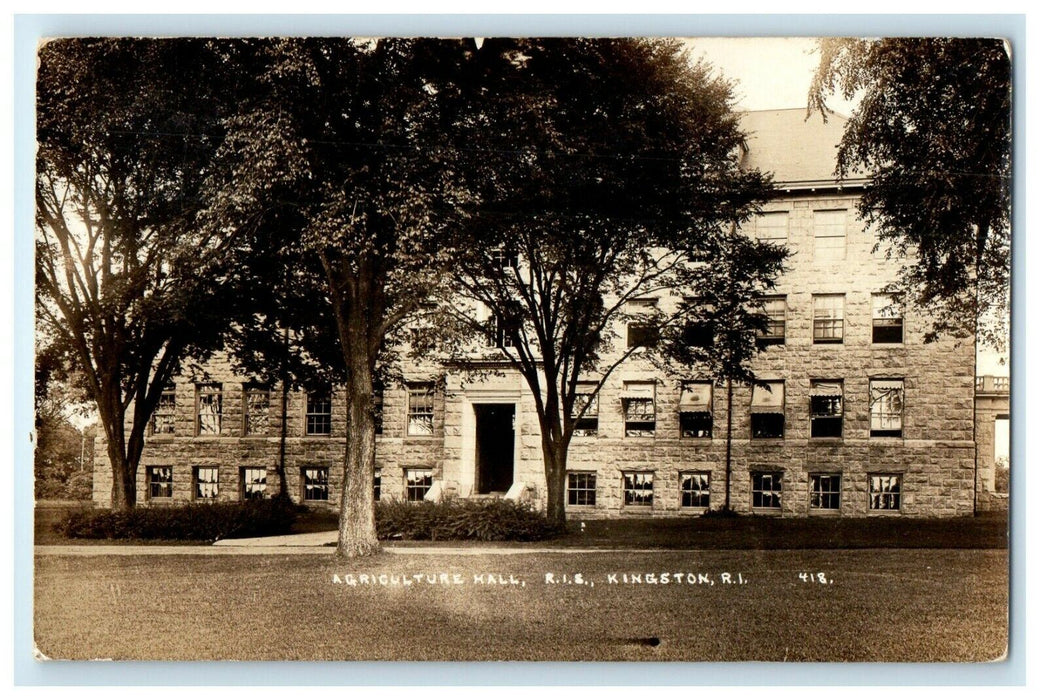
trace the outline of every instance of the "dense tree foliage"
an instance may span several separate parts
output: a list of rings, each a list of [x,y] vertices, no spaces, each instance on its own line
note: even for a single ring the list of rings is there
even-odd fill
[[[535,402],[541,432],[550,519],[563,523],[567,455],[578,418],[617,366],[638,355],[675,357],[685,372],[720,378],[748,378],[747,363],[755,350],[755,333],[765,319],[751,307],[780,271],[785,251],[744,239],[735,225],[750,216],[770,190],[764,174],[739,170],[737,155],[743,141],[727,82],[712,77],[706,65],[691,66],[676,42],[621,40],[486,40],[466,65],[467,105],[458,126],[464,144],[459,170],[468,177],[470,197],[454,230],[456,294],[476,301],[491,312],[486,320],[454,301],[446,310],[477,337],[497,332],[495,355],[523,374]],[[701,350],[683,338],[684,328],[718,326],[722,331]],[[643,343],[625,343],[624,328],[628,322],[642,323],[650,335]],[[578,392],[580,382],[593,383],[596,391]],[[459,363],[469,368],[468,351]]]
[[[137,468],[149,419],[163,389],[187,356],[204,354],[217,345],[232,316],[231,305],[238,295],[226,293],[236,280],[228,265],[235,258],[231,238],[202,232],[194,222],[204,200],[202,173],[217,143],[228,90],[217,83],[223,73],[208,42],[184,40],[75,39],[51,41],[40,48],[37,90],[36,258],[38,317],[41,329],[82,374],[84,387],[97,406],[113,471],[113,505],[123,510],[134,506]]]
[[[859,97],[858,107],[850,118],[838,154],[838,174],[862,173],[871,179],[860,203],[860,213],[876,230],[890,253],[904,262],[904,273],[898,284],[912,302],[930,311],[934,322],[927,339],[931,341],[943,333],[961,337],[974,334],[1000,348],[1006,341],[1010,252],[1012,91],[1010,55],[1004,40],[953,38],[893,38],[885,39],[822,39],[820,64],[811,86],[809,110],[825,110],[825,99],[836,91],[848,99]]]

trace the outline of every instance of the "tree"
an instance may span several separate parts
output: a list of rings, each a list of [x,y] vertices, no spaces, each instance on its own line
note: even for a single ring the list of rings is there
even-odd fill
[[[881,243],[904,263],[898,288],[905,291],[909,301],[929,311],[932,322],[927,341],[946,333],[958,338],[974,335],[999,348],[1006,343],[1009,273],[1011,185],[1011,61],[1006,41],[994,39],[938,38],[838,39],[822,39],[820,62],[811,85],[808,110],[826,110],[825,99],[838,90],[847,100],[860,95],[860,102],[849,120],[838,152],[837,173],[840,178],[852,172],[870,178],[859,205],[861,216],[878,231]]]
[[[337,554],[344,557],[363,556],[379,551],[374,521],[372,484],[375,452],[374,389],[379,362],[389,339],[442,284],[439,203],[453,203],[455,174],[442,147],[449,133],[455,99],[454,68],[462,58],[461,42],[417,40],[288,39],[253,43],[241,57],[257,88],[257,95],[232,122],[212,178],[220,195],[208,215],[215,228],[237,230],[317,266],[339,340],[346,383],[348,419]]]
[[[483,303],[499,327],[497,356],[523,375],[532,395],[539,420],[547,490],[547,513],[554,522],[565,522],[564,496],[568,451],[579,419],[616,368],[637,355],[655,356],[681,336],[688,324],[728,319],[758,329],[762,316],[742,312],[779,272],[785,251],[744,239],[734,226],[751,215],[770,189],[762,173],[740,171],[736,155],[744,140],[731,109],[730,86],[701,65],[691,67],[675,42],[630,40],[486,40],[466,67],[467,107],[459,123],[465,149],[459,171],[468,175],[470,197],[453,231],[456,265],[452,268],[458,295]],[[756,345],[751,334],[723,333],[739,350],[725,361],[713,350],[682,359],[715,361],[717,377],[745,377],[745,359]],[[452,300],[444,310],[477,335],[491,332],[491,326]],[[724,262],[732,259],[748,272],[744,286],[725,273]],[[668,306],[637,308],[634,301],[673,296]],[[616,329],[634,323],[637,336],[623,343]],[[580,392],[581,382],[596,384]],[[468,356],[457,363],[469,369]]]
[[[186,357],[204,355],[218,344],[232,314],[236,274],[229,267],[233,243],[230,238],[200,231],[193,221],[204,200],[202,171],[219,137],[224,92],[216,76],[222,75],[206,42],[185,40],[73,39],[51,41],[40,48],[37,89],[36,284],[39,331],[53,339],[55,350],[82,374],[85,392],[96,405],[113,471],[113,508],[134,508],[137,470],[148,422],[162,391]]]

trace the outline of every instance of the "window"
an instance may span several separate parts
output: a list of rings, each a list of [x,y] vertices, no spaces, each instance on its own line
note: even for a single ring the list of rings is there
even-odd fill
[[[629,348],[640,347],[649,347],[658,343],[658,330],[654,318],[657,312],[657,300],[651,299],[643,300],[635,300],[627,302],[625,308],[629,318],[627,326],[627,344]]]
[[[241,472],[241,496],[243,500],[252,500],[264,498],[266,493],[266,470],[263,468],[244,468]]]
[[[331,435],[331,393],[327,390],[308,392],[306,400],[306,435]]]
[[[249,385],[244,387],[244,413],[245,417],[244,430],[244,435],[265,435],[268,431],[270,393],[269,388]]]
[[[151,499],[173,498],[173,468],[168,466],[151,466],[147,468],[148,490],[148,497]]]
[[[844,295],[840,294],[832,295],[813,295],[814,308],[813,339],[815,343],[838,343],[843,341],[844,319]]]
[[[373,475],[373,500],[377,503],[381,497],[381,467],[375,467]]]
[[[152,419],[152,430],[153,434],[174,434],[175,430],[175,391],[174,387],[167,387],[162,392],[158,403],[154,411]]]
[[[809,474],[809,483],[810,508],[817,510],[840,510],[840,496],[841,474]]]
[[[219,491],[218,472],[218,467],[197,467],[194,471],[194,498],[200,500],[216,499]]]
[[[518,259],[518,253],[502,244],[491,248],[491,266],[493,270],[510,270],[517,265]]]
[[[757,336],[757,342],[761,345],[785,344],[786,320],[786,296],[770,296],[763,298],[762,311],[767,317],[767,327],[766,331],[759,332]]]
[[[712,413],[712,382],[683,382],[680,400],[680,436],[684,438],[711,438],[713,422]]]
[[[488,331],[487,343],[488,347],[503,348],[515,347],[517,343],[516,339],[519,333],[519,323],[514,321],[508,321],[500,316],[496,315],[492,315],[487,321]]]
[[[846,253],[846,228],[847,210],[817,210],[813,212],[814,224],[814,260],[819,261],[844,260]]]
[[[882,510],[895,511],[900,510],[900,496],[901,474],[875,474],[869,476],[869,510]]]
[[[782,212],[767,212],[758,214],[755,220],[755,236],[759,241],[781,245],[786,245],[788,240],[789,214],[786,210]]]
[[[757,509],[780,509],[782,492],[782,472],[753,472],[751,476],[752,484],[752,508]]]
[[[626,437],[653,437],[655,433],[656,420],[655,413],[655,384],[648,382],[626,382],[622,400]]]
[[[303,468],[303,500],[307,502],[314,501],[327,502],[329,493],[328,486],[328,469],[324,467]]]
[[[708,508],[710,499],[709,489],[712,472],[706,471],[699,472],[684,472],[680,474],[681,504],[681,508]]]
[[[408,417],[407,436],[430,436],[434,434],[434,389],[432,384],[416,384],[408,386]]]
[[[376,435],[382,435],[383,431],[384,401],[384,385],[379,382],[374,383],[373,406],[373,411],[374,429]]]
[[[574,435],[584,437],[596,437],[598,433],[599,407],[599,396],[596,392],[597,385],[593,383],[577,383],[571,416],[575,423]]]
[[[432,486],[432,469],[427,469],[410,468],[405,470],[405,497],[407,501],[423,501],[427,492]]]
[[[632,506],[653,507],[653,472],[623,472],[624,506]]]
[[[903,320],[901,311],[900,302],[895,295],[887,294],[872,294],[872,343],[903,343]]]
[[[751,438],[784,438],[784,381],[769,381],[767,389],[753,385],[753,391],[751,407]]]
[[[567,472],[567,506],[596,506],[596,474],[588,472]]]
[[[904,381],[900,379],[872,379],[870,383],[870,437],[901,437],[903,424],[904,394]]]
[[[197,426],[199,435],[219,435],[221,431],[222,401],[222,390],[220,384],[202,384],[197,387],[198,398],[197,396],[198,417]]]
[[[715,341],[715,325],[711,319],[706,318],[700,320],[694,319],[686,321],[683,327],[682,338],[685,345],[689,347],[711,347]],[[685,298],[684,307],[699,316],[710,316],[714,310],[708,305],[700,305],[698,299],[692,298]]]
[[[841,437],[843,424],[843,381],[812,380],[810,392],[810,407],[811,437],[815,438],[830,437]]]

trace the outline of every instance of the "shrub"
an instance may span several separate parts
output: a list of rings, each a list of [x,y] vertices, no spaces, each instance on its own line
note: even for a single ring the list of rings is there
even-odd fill
[[[288,498],[274,498],[235,503],[201,504],[197,503],[181,506],[140,508],[127,512],[88,510],[71,513],[59,527],[67,537],[86,539],[134,539],[187,540],[194,541],[287,534],[297,515],[297,507]]]
[[[717,508],[711,508],[704,513],[701,517],[706,518],[731,518],[740,517],[739,513],[725,504],[724,504]]]
[[[429,540],[526,541],[534,541],[548,538],[559,533],[559,529],[547,520],[545,516],[527,505],[505,500],[475,501],[454,500],[440,503],[427,502],[411,503],[396,501],[384,501],[376,504],[375,516],[379,539]]]

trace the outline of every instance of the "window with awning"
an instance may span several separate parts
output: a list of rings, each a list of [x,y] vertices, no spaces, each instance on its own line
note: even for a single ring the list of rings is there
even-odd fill
[[[836,380],[814,380],[811,383],[810,402],[811,437],[841,437],[843,421],[843,382]]]
[[[753,438],[784,438],[784,414],[785,398],[783,381],[764,381],[765,386],[754,385],[750,412]]]
[[[578,383],[576,390],[571,415],[575,423],[574,436],[595,437],[598,432],[599,408],[599,396],[596,392],[597,383]]]
[[[622,400],[626,437],[653,437],[655,433],[656,420],[655,409],[655,384],[651,382],[626,382],[624,388]]]
[[[712,400],[713,386],[711,382],[703,381],[683,382],[681,389],[680,404],[680,423],[681,437],[712,437]]]

